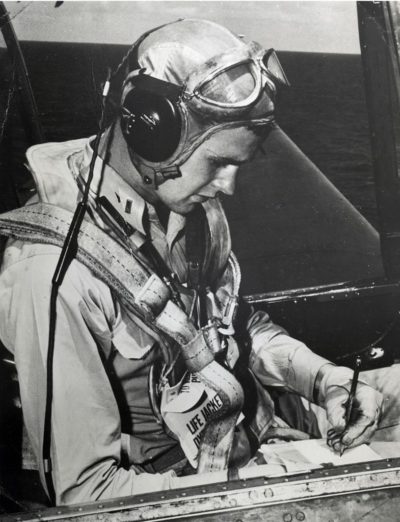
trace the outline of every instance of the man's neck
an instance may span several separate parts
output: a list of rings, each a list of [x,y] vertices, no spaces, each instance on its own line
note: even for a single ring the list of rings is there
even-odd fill
[[[123,135],[118,121],[106,129],[100,141],[99,156],[119,174],[124,181],[144,199],[154,205],[159,199],[154,189],[143,182],[142,178],[133,163],[129,153],[129,150]]]
[[[170,209],[165,205],[161,202],[156,203],[154,207],[161,225],[164,229],[167,232],[170,213]]]

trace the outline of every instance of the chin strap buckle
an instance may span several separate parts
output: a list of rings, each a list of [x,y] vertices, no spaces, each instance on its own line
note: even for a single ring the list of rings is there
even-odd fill
[[[169,167],[158,170],[154,170],[150,173],[147,173],[142,176],[143,182],[147,185],[152,185],[156,189],[163,183],[168,180],[178,178],[182,176],[179,166],[174,165]]]
[[[175,179],[183,176],[182,175],[180,168],[176,165],[172,165],[174,166],[171,166],[161,170],[160,172],[156,172],[156,174],[160,173],[164,179],[165,182],[169,179]]]

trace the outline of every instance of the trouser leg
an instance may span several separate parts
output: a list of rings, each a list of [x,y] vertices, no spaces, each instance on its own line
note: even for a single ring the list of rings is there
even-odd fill
[[[383,409],[381,419],[377,430],[374,436],[373,440],[380,441],[400,441],[400,364],[393,364],[392,366],[364,372],[360,373],[360,378],[382,393],[384,397]]]
[[[327,424],[325,410],[315,405],[296,394],[283,391],[274,391],[270,393],[273,398],[275,407],[275,415],[287,423],[290,427],[303,432],[309,435],[313,438],[319,438],[323,437],[327,430],[323,423]]]

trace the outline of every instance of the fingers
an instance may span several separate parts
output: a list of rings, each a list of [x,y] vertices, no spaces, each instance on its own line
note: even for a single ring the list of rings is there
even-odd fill
[[[338,453],[341,452],[342,448],[341,438],[341,434],[337,434],[336,432],[332,432],[334,433],[330,435],[332,436],[328,436],[327,442],[328,446]]]
[[[357,403],[348,426],[342,436],[342,442],[345,447],[353,447],[369,441],[376,431],[380,417],[383,398],[380,393],[366,386],[362,388],[356,398]]]
[[[341,432],[338,432],[333,428],[328,431],[327,438],[327,444],[336,452],[340,453],[346,449],[360,445],[369,442],[373,436],[378,426],[379,409],[376,413],[373,418],[365,417],[358,417],[357,422],[349,425],[347,429]]]
[[[375,418],[367,418],[360,420],[355,424],[349,426],[347,430],[343,433],[342,438],[342,443],[346,448],[354,447],[367,442],[371,439],[375,432],[378,426],[378,419],[379,413],[377,410]]]
[[[345,413],[346,415],[346,403],[348,395],[343,388],[338,387],[330,392],[326,402],[328,420],[332,426],[327,435],[327,444],[335,451],[341,453],[348,448],[354,447],[367,442],[372,438],[377,428],[381,412],[382,398],[381,394],[368,386],[361,386],[356,396],[353,406],[349,423],[346,428]]]

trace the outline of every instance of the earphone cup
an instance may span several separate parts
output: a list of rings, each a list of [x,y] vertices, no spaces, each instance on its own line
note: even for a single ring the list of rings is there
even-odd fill
[[[126,111],[122,110],[121,126],[124,136],[130,148],[145,160],[153,162],[163,162],[173,155],[180,142],[182,125],[182,118],[179,109],[175,103],[167,97],[152,92],[148,92],[140,88],[133,88],[126,96],[123,105]],[[135,118],[124,117],[124,113],[132,114]]]

